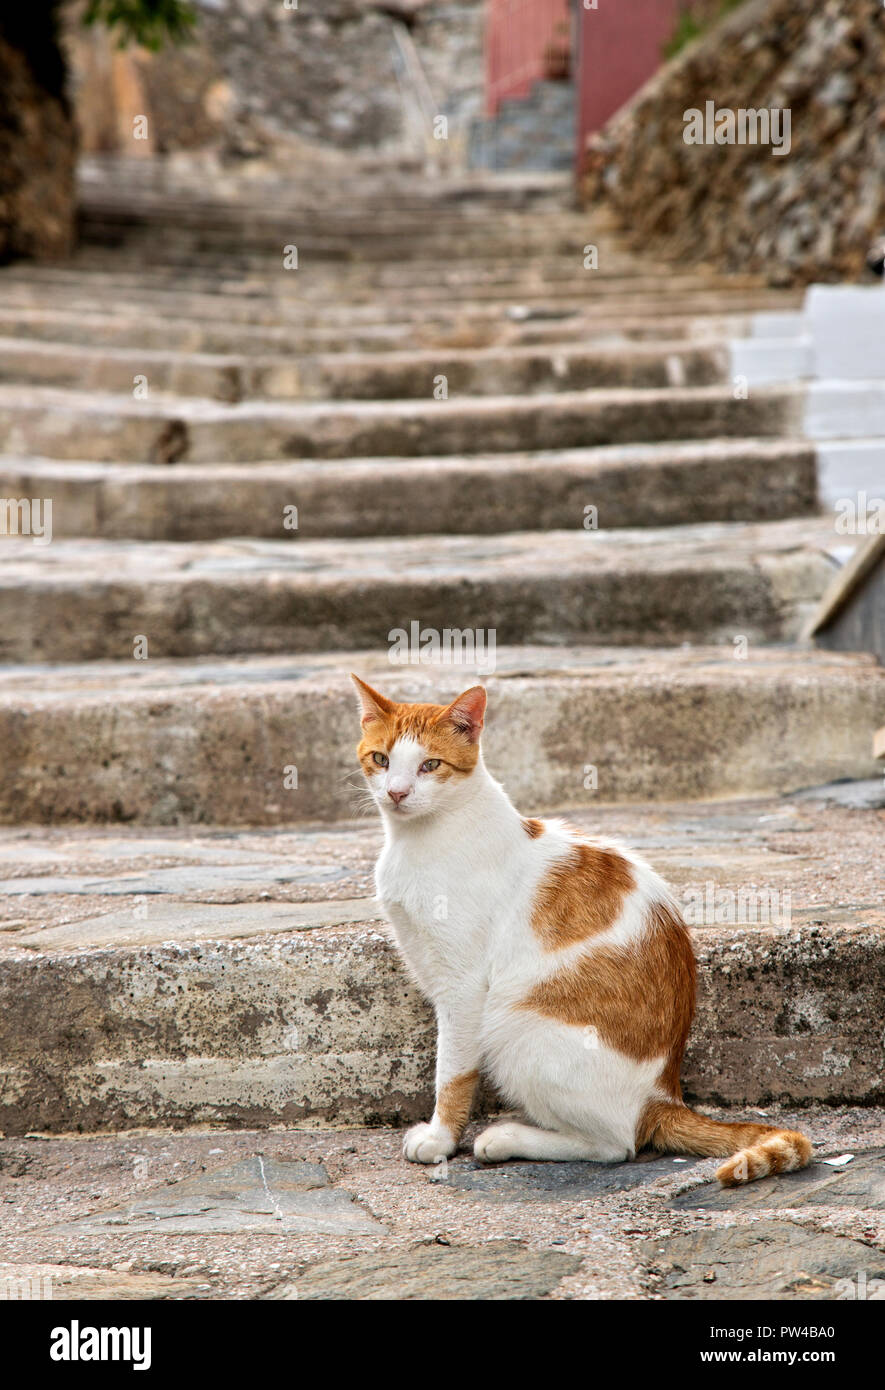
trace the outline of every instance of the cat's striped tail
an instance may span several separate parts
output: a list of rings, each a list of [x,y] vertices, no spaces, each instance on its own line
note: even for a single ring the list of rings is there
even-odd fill
[[[803,1133],[765,1125],[723,1122],[706,1117],[677,1102],[653,1102],[642,1116],[639,1138],[642,1146],[649,1145],[660,1152],[729,1158],[717,1169],[717,1177],[724,1186],[736,1186],[775,1173],[798,1170],[808,1165],[812,1155],[812,1144]]]

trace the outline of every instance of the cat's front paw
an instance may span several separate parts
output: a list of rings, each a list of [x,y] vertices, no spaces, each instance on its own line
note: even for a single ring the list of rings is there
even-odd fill
[[[403,1144],[403,1154],[408,1161],[426,1164],[434,1164],[452,1155],[455,1151],[456,1145],[448,1131],[435,1128],[430,1123],[421,1123],[407,1131]]]

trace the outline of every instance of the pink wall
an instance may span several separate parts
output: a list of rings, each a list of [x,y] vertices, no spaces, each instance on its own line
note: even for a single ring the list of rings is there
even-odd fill
[[[587,9],[581,0],[579,12],[579,43],[578,150],[583,152],[587,135],[596,132],[661,66],[663,45],[672,37],[680,9],[684,7],[679,0],[597,0],[597,9]]]
[[[486,113],[492,117],[496,114],[500,101],[506,98],[521,98],[528,95],[533,85],[546,75],[545,50],[552,40],[568,42],[571,34],[571,13],[569,0],[487,0],[485,60],[486,64]],[[558,32],[560,25],[565,25],[565,36]]]

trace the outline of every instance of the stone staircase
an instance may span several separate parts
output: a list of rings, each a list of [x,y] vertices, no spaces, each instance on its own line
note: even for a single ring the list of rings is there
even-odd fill
[[[0,494],[7,499],[52,499],[52,536],[0,537],[0,814],[6,895],[0,953],[0,1127],[12,1132],[156,1124],[402,1121],[426,1109],[433,1047],[428,1014],[397,965],[370,894],[378,827],[362,814],[350,669],[401,698],[447,698],[479,677],[490,687],[487,761],[527,813],[562,810],[637,842],[676,882],[794,889],[794,921],[706,922],[697,930],[705,988],[688,1079],[693,1096],[726,1103],[870,1102],[882,1093],[866,1020],[874,1011],[885,918],[863,815],[792,797],[800,788],[875,776],[871,733],[885,721],[885,676],[871,657],[816,652],[801,645],[801,630],[847,553],[817,501],[817,448],[802,437],[802,384],[734,390],[728,346],[761,311],[792,313],[798,297],[750,281],[636,263],[601,217],[569,210],[564,182],[551,177],[418,181],[405,175],[361,176],[301,198],[277,181],[98,163],[83,171],[83,246],[69,266],[12,265],[0,273]],[[495,633],[495,665],[390,662],[391,632]],[[846,888],[821,868],[833,842],[857,870]],[[598,269],[584,269],[586,245],[598,247]]]
[[[535,83],[527,98],[502,100],[495,117],[476,117],[471,125],[468,138],[468,160],[472,168],[495,170],[571,170],[574,162],[576,111],[576,90],[573,82],[562,80],[543,80]]]

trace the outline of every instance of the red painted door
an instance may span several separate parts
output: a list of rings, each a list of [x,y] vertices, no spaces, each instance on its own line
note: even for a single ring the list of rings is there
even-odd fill
[[[587,135],[596,132],[662,66],[664,46],[674,33],[679,12],[686,7],[685,0],[597,0],[593,7],[588,0],[579,0],[578,111],[578,151],[583,152]]]

